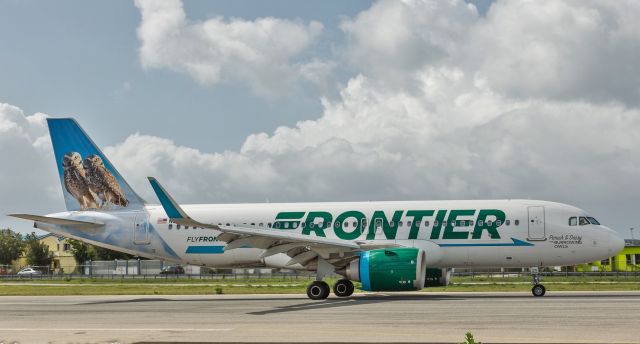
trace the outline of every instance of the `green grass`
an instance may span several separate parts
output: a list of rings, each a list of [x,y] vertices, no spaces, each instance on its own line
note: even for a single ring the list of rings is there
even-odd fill
[[[70,295],[200,295],[223,294],[305,294],[307,284],[312,280],[305,278],[296,279],[270,278],[202,279],[107,279],[80,278],[68,280],[0,280],[0,295],[31,296]],[[582,277],[547,277],[542,280],[549,291],[640,291],[640,277],[612,277],[584,276]],[[425,293],[441,291],[452,292],[500,292],[531,291],[530,278],[465,277],[452,279],[452,284],[447,287],[439,287],[423,289]],[[326,279],[331,286],[336,279]]]

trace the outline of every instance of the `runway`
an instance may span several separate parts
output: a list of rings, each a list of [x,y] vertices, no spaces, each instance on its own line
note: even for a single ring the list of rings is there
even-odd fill
[[[318,342],[462,342],[466,331],[471,331],[477,340],[487,343],[528,342],[602,343],[619,342],[638,342],[640,338],[640,292],[551,292],[544,297],[535,299],[528,293],[440,293],[362,294],[346,299],[331,298],[325,301],[310,301],[303,295],[221,295],[199,296],[121,296],[0,297],[0,342],[110,343],[189,341],[196,342],[281,341]]]

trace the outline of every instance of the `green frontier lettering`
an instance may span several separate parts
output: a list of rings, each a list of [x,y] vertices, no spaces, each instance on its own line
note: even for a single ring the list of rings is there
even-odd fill
[[[312,230],[316,236],[322,237],[326,237],[324,230],[328,227],[332,220],[332,216],[330,213],[321,211],[317,211],[313,212],[309,212],[305,220],[305,224],[302,233],[304,235],[309,235]],[[321,219],[320,223],[315,223],[317,219]]]
[[[424,217],[432,216],[434,214],[434,210],[410,210],[406,212],[406,216],[412,216],[413,218],[412,224],[409,235],[408,239],[413,240],[417,239],[422,221]]]
[[[454,227],[455,228],[458,223],[458,217],[465,216],[472,216],[475,214],[475,210],[450,210],[448,219],[447,223],[442,239],[468,239],[469,235],[469,231],[455,231]],[[467,223],[467,221],[464,222]]]
[[[500,210],[496,209],[484,209],[480,210],[473,233],[472,238],[475,239],[480,239],[482,236],[482,232],[486,230],[489,234],[491,239],[500,239],[500,236],[497,230],[498,227],[504,223],[506,216],[504,212]],[[491,224],[487,224],[487,220],[492,221]],[[482,222],[481,227],[479,224]]]
[[[468,209],[456,210],[410,210],[406,212],[407,220],[412,219],[407,240],[418,240],[421,225],[425,218],[435,216],[430,236],[430,240],[445,239],[470,239],[481,239],[486,230],[490,239],[501,239],[497,229],[504,223],[506,216],[502,210],[496,209],[483,209],[478,211],[474,228],[463,228],[469,226],[469,219],[476,214],[476,210]],[[319,237],[326,237],[325,230],[333,223],[333,231],[338,238],[344,240],[353,240],[358,238],[367,230],[366,239],[373,241],[376,237],[376,233],[381,227],[386,239],[396,239],[400,222],[403,216],[404,210],[395,210],[390,221],[385,211],[377,210],[372,214],[370,223],[367,217],[362,211],[350,210],[337,215],[334,222],[332,213],[324,211],[310,211],[304,221],[301,235],[309,235],[313,234]],[[297,228],[305,212],[281,212],[276,217],[277,228],[292,229]],[[350,225],[346,228],[344,224],[354,222],[355,226]],[[464,219],[464,226],[459,222]],[[446,226],[442,227],[446,221]]]
[[[372,217],[371,222],[369,225],[369,230],[366,239],[371,240],[375,239],[376,231],[379,224],[381,225],[386,239],[394,239],[396,238],[399,221],[401,220],[403,212],[402,210],[395,211],[391,222],[389,222],[384,212],[385,211],[375,211]]]
[[[366,216],[362,212],[358,211],[348,211],[343,213],[336,217],[334,227],[334,231],[337,237],[344,240],[352,240],[358,238],[362,234],[363,230],[363,226],[366,226]],[[357,224],[352,231],[346,232],[342,225],[346,220],[352,218],[353,218]]]
[[[434,225],[431,234],[430,239],[439,239],[442,226],[442,222],[443,222],[447,211],[445,210],[439,210],[437,213],[436,218],[434,221]]]

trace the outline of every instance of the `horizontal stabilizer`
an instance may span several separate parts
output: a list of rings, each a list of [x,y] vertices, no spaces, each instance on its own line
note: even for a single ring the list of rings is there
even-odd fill
[[[58,218],[36,215],[26,214],[9,214],[8,216],[19,218],[32,221],[57,225],[72,227],[79,230],[86,230],[97,229],[105,226],[104,224],[95,222],[91,222],[74,220]]]

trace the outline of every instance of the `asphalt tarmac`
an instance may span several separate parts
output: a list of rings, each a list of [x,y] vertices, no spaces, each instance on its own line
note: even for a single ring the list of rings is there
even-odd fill
[[[310,301],[303,295],[221,295],[199,296],[86,296],[26,297],[0,296],[0,343],[119,343],[142,342],[260,342],[400,342],[445,343],[462,342],[467,331],[471,331],[477,340],[487,343],[527,342],[582,343],[640,342],[640,292],[549,292],[543,298],[535,298],[528,293],[442,293],[360,294],[346,299],[330,298],[324,301]]]

